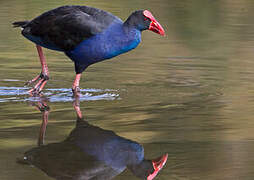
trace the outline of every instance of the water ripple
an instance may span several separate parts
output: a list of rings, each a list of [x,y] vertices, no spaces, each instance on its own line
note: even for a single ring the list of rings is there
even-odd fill
[[[35,97],[30,96],[28,92],[27,92],[29,88],[27,87],[0,87],[0,103],[3,102],[15,102],[34,101],[38,101],[42,98],[39,96],[37,97],[33,96]],[[118,92],[118,90],[108,89],[96,89],[90,88],[92,89],[81,89],[80,101],[87,101],[108,100],[115,100],[120,99]],[[73,101],[73,97],[72,90],[67,88],[62,88],[58,89],[45,89],[43,93],[43,97],[48,99],[48,101],[53,102],[69,102]]]

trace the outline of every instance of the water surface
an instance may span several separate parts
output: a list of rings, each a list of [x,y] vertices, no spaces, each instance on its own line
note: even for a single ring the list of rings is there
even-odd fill
[[[89,123],[104,129],[111,130],[121,136],[137,142],[144,146],[146,157],[151,159],[165,153],[169,155],[167,163],[156,179],[186,179],[190,180],[203,179],[220,180],[231,179],[241,179],[250,180],[254,178],[254,158],[253,153],[254,141],[254,85],[253,81],[254,77],[254,26],[253,22],[254,10],[254,2],[250,0],[234,1],[220,0],[172,1],[174,0],[122,1],[111,0],[105,1],[72,1],[66,0],[60,1],[54,0],[47,2],[40,0],[15,0],[0,2],[0,156],[0,180],[33,180],[52,179],[37,168],[16,163],[16,159],[23,156],[26,151],[37,146],[38,134],[42,118],[42,114],[35,106],[39,99],[31,98],[26,92],[25,82],[31,79],[40,72],[40,66],[34,45],[21,36],[18,29],[11,28],[11,22],[18,20],[29,20],[43,12],[61,5],[70,4],[83,4],[104,9],[124,19],[133,11],[139,9],[149,9],[163,26],[166,32],[166,37],[161,37],[151,32],[143,32],[142,37],[142,43],[137,49],[108,61],[101,62],[90,67],[83,73],[81,82],[82,94],[80,107]],[[76,115],[72,105],[72,97],[70,88],[75,75],[72,62],[63,54],[45,49],[51,78],[46,87],[44,93],[48,100],[50,111],[45,140],[46,144],[62,141],[66,138],[75,125]],[[135,179],[134,175],[128,169],[114,179],[118,180]]]

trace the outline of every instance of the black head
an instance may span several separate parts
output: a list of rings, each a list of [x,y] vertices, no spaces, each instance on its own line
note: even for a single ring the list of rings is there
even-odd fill
[[[125,26],[132,27],[133,27],[141,31],[146,30],[148,30],[147,29],[157,33],[161,35],[164,35],[165,32],[161,25],[160,25],[158,21],[156,21],[152,14],[147,10],[139,10],[134,12],[128,17],[128,19],[124,22]]]
[[[128,18],[126,21],[126,24],[131,27],[135,27],[136,29],[140,30],[140,31],[149,29],[149,25],[150,27],[151,20],[145,17],[143,13],[145,11],[141,10],[140,10],[133,12]]]

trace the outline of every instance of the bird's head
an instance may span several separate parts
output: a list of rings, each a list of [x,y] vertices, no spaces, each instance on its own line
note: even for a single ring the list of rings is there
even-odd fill
[[[140,10],[133,12],[126,21],[125,24],[129,26],[134,27],[140,30],[141,31],[146,30],[150,30],[163,36],[165,35],[165,32],[163,28],[160,24],[154,17],[150,11],[146,10]]]

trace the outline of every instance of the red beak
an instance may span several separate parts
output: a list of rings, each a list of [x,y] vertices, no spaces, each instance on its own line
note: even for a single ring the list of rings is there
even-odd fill
[[[152,21],[151,22],[149,27],[149,31],[150,30],[163,36],[165,35],[165,32],[163,28],[159,23],[158,21],[154,20]]]
[[[168,157],[168,154],[164,154],[166,155],[163,155],[160,157],[153,160],[152,159],[152,163],[154,168],[154,172],[147,177],[147,180],[153,180],[161,169],[162,169],[166,162]]]
[[[151,21],[149,28],[149,30],[150,30],[163,36],[165,35],[165,32],[163,28],[160,24],[153,16],[148,10],[145,10],[143,13],[145,17],[149,18]]]

